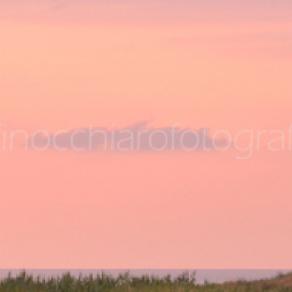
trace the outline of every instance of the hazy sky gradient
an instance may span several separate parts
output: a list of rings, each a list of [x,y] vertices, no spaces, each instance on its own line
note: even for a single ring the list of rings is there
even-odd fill
[[[11,0],[0,2],[0,112],[1,132],[21,128],[31,132],[41,128],[52,132],[92,126],[124,127],[141,120],[149,120],[155,128],[174,125],[191,128],[230,129],[233,133],[243,128],[262,129],[286,129],[291,124],[292,26],[292,2],[287,0],[219,1],[79,1]],[[292,256],[290,251],[292,242],[291,221],[291,152],[271,153],[260,151],[251,160],[241,161],[234,159],[234,151],[205,153],[87,154],[48,152],[29,152],[19,149],[11,153],[0,151],[1,202],[0,207],[0,266],[6,268],[291,268]]]

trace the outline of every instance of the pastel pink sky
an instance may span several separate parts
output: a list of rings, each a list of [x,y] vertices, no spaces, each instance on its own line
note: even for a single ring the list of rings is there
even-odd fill
[[[292,2],[287,0],[219,1],[161,0],[157,1],[29,0],[9,0],[0,2],[0,132],[16,129],[55,131],[90,126],[122,127],[144,119],[158,126],[179,124],[183,127],[219,129],[224,128],[234,132],[244,128],[261,129],[288,129],[291,122],[292,30]],[[291,268],[292,218],[291,151],[272,153],[261,151],[248,160],[235,160],[233,151],[204,153],[132,153],[124,154],[36,152],[17,149],[12,152],[0,151],[0,268]]]

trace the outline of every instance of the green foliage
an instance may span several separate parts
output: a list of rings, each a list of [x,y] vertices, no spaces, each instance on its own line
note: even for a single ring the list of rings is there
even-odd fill
[[[34,278],[24,272],[16,277],[9,276],[0,282],[0,292],[137,292],[213,292],[260,292],[262,291],[275,292],[279,291],[286,292],[292,291],[292,275],[281,275],[271,280],[250,282],[244,281],[240,281],[231,283],[219,284],[204,283],[203,285],[196,284],[195,278],[194,274],[185,273],[174,279],[169,276],[162,278],[151,276],[134,277],[126,273],[115,278],[109,275],[105,274],[95,276],[91,275],[83,277],[74,277],[70,274],[66,274],[61,277],[45,279],[39,277]]]

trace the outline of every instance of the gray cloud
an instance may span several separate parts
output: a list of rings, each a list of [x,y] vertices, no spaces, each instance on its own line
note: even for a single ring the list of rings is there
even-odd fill
[[[144,152],[175,151],[211,151],[218,147],[226,145],[226,141],[217,139],[211,139],[208,129],[203,129],[194,130],[190,128],[185,128],[168,126],[164,127],[150,127],[147,122],[141,122],[130,126],[121,128],[110,129],[102,127],[91,127],[75,129],[68,131],[60,131],[52,134],[46,133],[43,131],[35,132],[30,138],[29,144],[31,149],[51,149],[61,151],[69,150],[76,151],[102,151],[125,152]]]

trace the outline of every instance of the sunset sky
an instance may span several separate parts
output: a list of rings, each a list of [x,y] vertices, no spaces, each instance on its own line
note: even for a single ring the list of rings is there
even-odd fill
[[[27,151],[20,142],[10,152],[3,147],[7,133],[19,130],[30,132],[45,130],[51,133],[89,127],[122,128],[144,121],[152,128],[175,127],[191,129],[209,128],[211,132],[223,129],[233,134],[243,131],[282,131],[289,135],[292,105],[292,1],[288,0],[107,0],[0,0],[0,268],[292,268],[292,189],[291,178],[292,156],[292,130],[290,146],[280,151],[268,151],[264,145],[248,159],[239,159],[235,149],[223,151],[176,151],[111,153],[63,151]],[[243,136],[242,147],[248,138]]]

